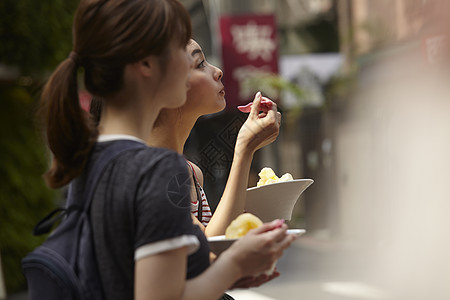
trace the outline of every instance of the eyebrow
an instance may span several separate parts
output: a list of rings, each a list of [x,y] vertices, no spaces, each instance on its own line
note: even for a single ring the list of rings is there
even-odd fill
[[[201,54],[202,52],[202,50],[198,49],[196,49],[191,52],[191,56],[193,56],[199,53]]]

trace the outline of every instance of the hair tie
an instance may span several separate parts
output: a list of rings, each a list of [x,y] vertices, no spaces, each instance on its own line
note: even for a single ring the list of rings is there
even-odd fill
[[[74,51],[71,51],[69,55],[69,59],[70,59],[74,62],[76,66],[81,66],[82,64],[82,60],[80,56]]]

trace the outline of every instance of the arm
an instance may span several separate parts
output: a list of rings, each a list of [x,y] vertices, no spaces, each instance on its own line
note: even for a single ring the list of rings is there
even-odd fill
[[[186,281],[187,247],[181,248],[146,257],[141,259],[136,262],[135,271],[135,300],[166,299],[219,299],[222,294],[241,276],[240,268],[226,258],[218,260],[202,274],[193,279]],[[220,280],[211,280],[214,278],[220,278]]]
[[[285,248],[289,246],[295,237],[286,233],[287,226],[276,222],[268,223],[250,232],[243,238],[236,242],[215,261],[205,272],[190,280],[185,280],[187,259],[188,252],[186,247],[176,249],[145,257],[136,261],[135,270],[135,300],[165,299],[217,299],[239,279],[260,273],[268,269],[282,254]]]
[[[195,214],[190,215],[192,216],[193,223],[199,226],[202,231],[205,232],[205,226],[197,219],[198,218],[193,215]]]
[[[271,143],[278,137],[281,115],[277,110],[277,105],[273,103],[271,109],[263,112],[259,114],[259,109],[265,109],[259,105],[262,98],[259,92],[255,97],[250,114],[240,130],[237,138],[232,165],[225,189],[220,201],[204,233],[208,236],[222,235],[225,231],[226,227],[240,214],[244,212],[247,184],[252,160],[255,152],[264,146]]]

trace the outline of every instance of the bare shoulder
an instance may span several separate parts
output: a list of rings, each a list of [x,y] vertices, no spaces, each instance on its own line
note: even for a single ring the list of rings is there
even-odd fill
[[[191,161],[189,161],[192,166],[194,170],[198,180],[201,186],[203,187],[203,175],[202,171],[196,164]]]

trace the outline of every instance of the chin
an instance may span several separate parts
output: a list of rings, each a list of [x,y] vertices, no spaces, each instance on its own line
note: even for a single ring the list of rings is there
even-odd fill
[[[224,101],[220,103],[219,104],[215,112],[216,113],[223,111],[226,107],[226,102]]]
[[[222,103],[216,103],[218,104],[213,107],[210,107],[210,109],[204,110],[202,114],[203,115],[208,115],[218,113],[224,110],[226,106],[226,104],[224,100]]]
[[[226,107],[226,99],[224,98],[222,99],[221,100],[219,104],[220,110],[218,111],[221,111],[225,109]]]

